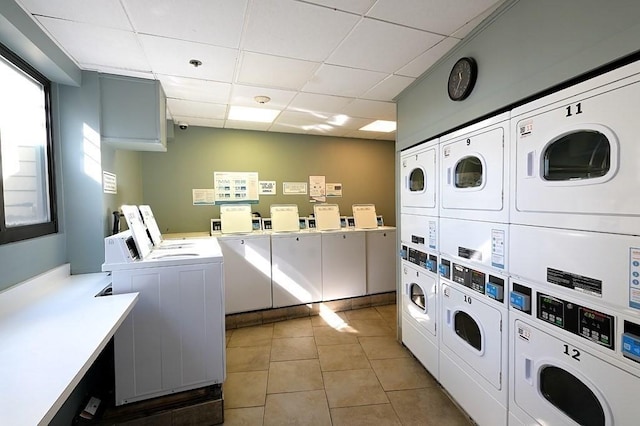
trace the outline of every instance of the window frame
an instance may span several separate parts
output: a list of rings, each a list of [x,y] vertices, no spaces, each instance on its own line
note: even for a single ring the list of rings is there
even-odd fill
[[[4,203],[4,185],[1,160],[0,164],[0,205],[0,245],[31,239],[57,233],[58,229],[54,150],[51,87],[51,81],[35,69],[4,45],[0,43],[0,55],[28,76],[43,85],[46,127],[46,157],[44,161],[48,171],[47,178],[50,218],[48,222],[8,227],[6,225]],[[0,147],[2,142],[0,139]]]

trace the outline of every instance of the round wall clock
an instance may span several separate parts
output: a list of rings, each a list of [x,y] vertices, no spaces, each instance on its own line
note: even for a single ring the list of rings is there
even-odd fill
[[[463,57],[456,62],[451,71],[448,80],[448,94],[451,100],[458,101],[464,100],[472,91],[476,81],[477,75],[477,65],[474,59],[469,57]]]

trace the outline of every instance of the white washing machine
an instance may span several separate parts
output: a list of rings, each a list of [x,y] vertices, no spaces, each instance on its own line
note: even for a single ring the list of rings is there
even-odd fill
[[[604,426],[637,424],[640,416],[637,394],[640,384],[640,317],[622,314],[595,303],[587,303],[571,298],[567,291],[561,293],[540,288],[523,280],[511,279],[510,310],[509,425],[583,425]]]
[[[610,309],[630,311],[640,316],[640,237],[636,236],[518,225],[510,225],[510,274],[515,277],[527,279],[542,288],[559,289],[567,289],[574,298],[605,305]]]
[[[434,216],[438,216],[438,170],[439,154],[438,139],[433,139],[401,152],[400,157],[401,189],[400,193],[402,213],[420,214]]]
[[[402,272],[401,299],[402,309],[402,342],[435,378],[439,379],[439,343],[437,322],[439,318],[438,301],[438,279],[436,274],[415,263],[420,261],[420,255],[412,255],[411,261],[405,260],[401,261]]]
[[[445,217],[508,223],[509,219],[509,145],[509,112],[498,115],[447,135],[440,138],[440,200],[439,217]]]
[[[513,110],[511,122],[512,139],[514,143],[511,174],[513,178],[512,186],[515,194],[512,198],[511,223],[640,235],[640,192],[636,190],[638,183],[638,160],[640,156],[640,146],[637,142],[637,101],[640,97],[640,63],[633,63],[542,98]]]
[[[440,280],[441,319],[440,344],[440,382],[447,391],[477,424],[491,426],[507,424],[507,411],[508,389],[507,383],[508,353],[508,334],[507,330],[508,310],[504,295],[508,276],[496,274],[486,269],[459,263],[443,257]]]
[[[440,252],[456,260],[506,273],[509,269],[509,225],[505,223],[487,222],[445,218],[439,218],[440,234]]]

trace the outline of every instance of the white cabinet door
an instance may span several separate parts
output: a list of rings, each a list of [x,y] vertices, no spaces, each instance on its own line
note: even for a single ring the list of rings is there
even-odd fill
[[[273,308],[321,301],[322,297],[321,235],[317,233],[292,233],[290,234],[273,234],[271,238],[272,250],[272,276]]]
[[[371,294],[396,291],[396,229],[378,229],[366,231],[366,236],[367,294]]]
[[[361,296],[366,293],[366,266],[365,231],[347,231],[345,232],[330,232],[322,234],[322,300],[329,300]]]

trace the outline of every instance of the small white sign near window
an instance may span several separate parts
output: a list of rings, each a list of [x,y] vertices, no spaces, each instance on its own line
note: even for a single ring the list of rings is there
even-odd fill
[[[103,171],[103,175],[102,179],[103,183],[103,192],[110,194],[117,194],[117,178],[115,174],[109,172]]]

